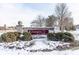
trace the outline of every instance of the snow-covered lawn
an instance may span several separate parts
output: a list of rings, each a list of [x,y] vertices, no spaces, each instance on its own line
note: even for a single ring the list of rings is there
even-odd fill
[[[32,46],[23,48],[25,43],[27,45],[29,44],[25,42],[17,42],[6,44],[8,43],[1,43],[0,46],[0,55],[67,55],[74,54],[79,54],[78,51],[79,53],[79,50],[73,50],[75,51],[71,50],[63,50],[65,51],[54,50],[53,49],[57,46],[55,45],[56,46],[51,46],[47,45],[42,41],[38,42],[40,41],[36,41],[34,45]],[[53,50],[52,51],[47,52],[45,51],[41,51],[44,49],[51,49]],[[59,42],[52,42],[55,44],[60,44]],[[39,50],[36,52],[32,50],[34,50]],[[63,44],[67,44],[69,43],[65,43]],[[11,47],[16,46],[13,48]],[[15,48],[18,47],[20,48]],[[51,45],[52,45],[52,44],[51,43]],[[22,48],[22,49],[21,50],[21,48]]]
[[[11,43],[0,43],[0,55],[35,55],[33,54],[38,55],[36,54],[40,55],[44,54],[49,55],[49,54],[54,55],[60,55],[63,54],[61,55],[65,54],[66,56],[67,52],[69,55],[70,53],[69,49],[68,51],[63,51],[55,50],[58,45],[62,46],[63,45],[69,45],[69,43],[65,43],[53,41],[48,41],[41,39],[37,39],[33,40],[29,42],[25,41],[27,42],[22,41],[18,41]],[[31,44],[32,44],[32,45],[31,46]],[[30,45],[30,46],[29,47],[29,45]],[[72,52],[72,51],[71,50],[71,52]]]

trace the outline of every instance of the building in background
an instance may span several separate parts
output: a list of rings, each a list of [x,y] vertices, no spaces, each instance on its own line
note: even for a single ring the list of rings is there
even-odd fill
[[[76,31],[79,31],[79,25],[75,25],[75,27]]]
[[[31,27],[39,27],[38,23],[37,25],[38,21],[39,20],[35,20],[31,22]]]

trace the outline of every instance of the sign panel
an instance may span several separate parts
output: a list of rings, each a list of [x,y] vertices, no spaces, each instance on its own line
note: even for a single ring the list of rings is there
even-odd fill
[[[28,30],[28,32],[29,32],[33,35],[46,35],[48,32],[48,30]]]

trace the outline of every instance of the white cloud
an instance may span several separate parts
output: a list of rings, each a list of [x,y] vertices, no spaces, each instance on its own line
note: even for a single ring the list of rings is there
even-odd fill
[[[48,14],[39,10],[38,11],[27,7],[28,8],[23,9],[25,8],[17,8],[15,4],[0,4],[0,25],[8,24],[6,25],[9,26],[13,26],[11,25],[15,26],[19,20],[21,20],[25,26],[29,26],[31,21],[34,19],[35,19],[36,16],[40,14],[44,15]]]
[[[74,24],[79,24],[79,4],[77,3],[68,3],[69,9],[72,13],[72,16],[74,20]]]

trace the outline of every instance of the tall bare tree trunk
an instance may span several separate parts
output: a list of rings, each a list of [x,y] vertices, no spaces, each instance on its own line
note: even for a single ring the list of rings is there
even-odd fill
[[[70,11],[69,13],[68,8],[66,4],[64,3],[59,3],[61,4],[57,4],[56,7],[55,11],[57,16],[60,23],[59,26],[60,24],[60,30],[63,31],[64,31],[65,27],[64,28],[65,25],[64,20],[67,20],[65,18],[67,17],[68,19],[70,15]]]

